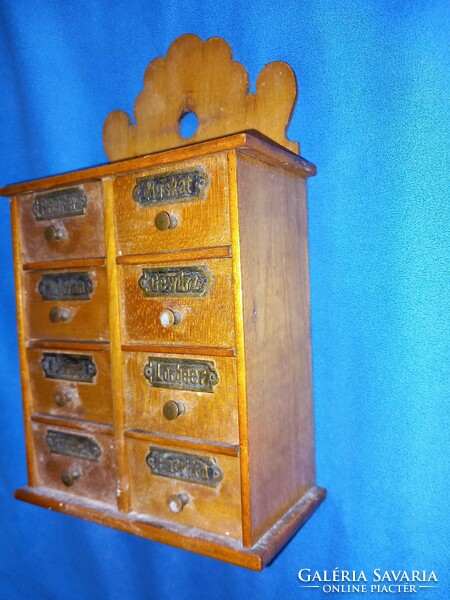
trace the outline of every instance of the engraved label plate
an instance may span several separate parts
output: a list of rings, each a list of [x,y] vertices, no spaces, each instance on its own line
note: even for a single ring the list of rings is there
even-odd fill
[[[76,300],[90,300],[94,285],[89,273],[84,272],[71,273],[44,274],[41,278],[38,288],[43,300],[53,301]]]
[[[157,475],[212,487],[217,487],[220,482],[223,478],[223,473],[215,458],[177,452],[162,448],[150,447],[149,453],[146,457],[146,461],[153,475]]]
[[[32,207],[32,211],[37,221],[56,219],[66,217],[80,216],[86,214],[88,200],[84,191],[80,188],[69,188],[69,189],[54,191],[35,196],[34,202]]]
[[[93,383],[93,379],[97,373],[97,369],[93,357],[89,355],[84,355],[60,353],[50,353],[44,352],[42,357],[41,364],[43,370],[46,378],[71,381],[85,383]]]
[[[95,440],[87,436],[48,429],[46,433],[45,440],[49,447],[51,453],[74,457],[95,462],[98,461],[102,453],[100,446]]]
[[[132,196],[137,203],[144,207],[159,205],[164,204],[204,199],[208,185],[208,176],[201,167],[197,167],[187,170],[179,170],[153,176],[147,176],[136,180],[136,184],[132,192]]]
[[[208,361],[186,359],[164,358],[154,357],[148,356],[148,363],[145,367],[144,372],[145,377],[153,387],[188,391],[214,393],[213,386],[217,385],[219,378],[214,362]]]
[[[187,267],[142,268],[142,275],[139,279],[138,284],[145,297],[157,297],[161,296],[180,297],[188,296],[195,297],[204,296],[213,283],[213,277],[209,270],[206,266],[191,266]]]

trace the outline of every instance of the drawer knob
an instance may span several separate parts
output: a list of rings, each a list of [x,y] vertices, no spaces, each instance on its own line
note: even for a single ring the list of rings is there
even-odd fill
[[[156,215],[155,220],[155,225],[157,229],[161,231],[165,231],[169,229],[174,229],[178,226],[178,221],[175,215],[172,215],[165,211],[161,211]]]
[[[163,409],[163,413],[164,417],[168,420],[173,420],[183,415],[185,411],[185,407],[183,403],[174,401],[169,401],[164,404]]]
[[[67,237],[67,232],[65,228],[61,225],[49,225],[45,230],[44,234],[45,238],[48,242],[62,242],[66,241]]]
[[[62,309],[58,307],[53,307],[50,311],[49,315],[51,323],[65,322],[69,321],[71,317],[71,311],[68,309]]]
[[[185,505],[189,502],[189,497],[187,493],[181,493],[179,494],[172,495],[168,498],[168,502],[167,502],[169,510],[174,513],[180,513],[183,509]]]
[[[160,323],[164,328],[168,328],[178,324],[181,322],[181,315],[177,311],[173,311],[169,309],[165,309],[160,313],[159,317]]]
[[[77,471],[73,470],[73,471],[66,472],[61,475],[61,480],[64,485],[68,487],[70,487],[74,484],[76,480],[80,478],[80,473]]]
[[[75,393],[71,390],[68,389],[66,390],[57,391],[54,396],[54,400],[56,405],[62,407],[66,405],[68,403],[74,400],[75,396]]]

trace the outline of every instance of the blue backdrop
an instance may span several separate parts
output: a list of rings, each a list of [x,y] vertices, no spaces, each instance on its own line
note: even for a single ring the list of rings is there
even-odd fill
[[[0,199],[1,304],[0,311],[0,596],[2,600],[158,599],[323,598],[322,590],[300,588],[299,568],[364,570],[370,579],[373,569],[435,570],[438,588],[417,590],[417,598],[442,600],[450,598],[449,411],[447,355],[449,297],[445,269],[448,252],[449,184],[449,2],[428,0],[267,1],[145,0],[0,0],[0,184],[41,177],[106,162],[100,137],[105,116],[116,107],[131,112],[147,63],[165,53],[173,39],[189,31],[204,39],[218,34],[231,44],[236,59],[247,67],[253,84],[265,62],[286,60],[298,75],[299,101],[288,135],[301,143],[303,156],[318,165],[319,174],[308,183],[313,353],[318,483],[328,488],[328,499],[269,568],[258,574],[12,500],[14,489],[26,483],[15,321],[8,202]]]

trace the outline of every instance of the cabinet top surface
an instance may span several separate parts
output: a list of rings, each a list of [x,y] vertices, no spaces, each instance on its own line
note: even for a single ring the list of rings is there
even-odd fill
[[[148,168],[169,165],[180,161],[193,159],[215,153],[237,150],[250,154],[263,161],[287,170],[294,171],[306,178],[316,174],[315,166],[301,157],[285,149],[256,133],[243,132],[208,141],[148,155],[124,160],[89,168],[29,181],[8,185],[0,189],[0,196],[9,196],[34,191],[60,187],[92,180],[111,177]]]

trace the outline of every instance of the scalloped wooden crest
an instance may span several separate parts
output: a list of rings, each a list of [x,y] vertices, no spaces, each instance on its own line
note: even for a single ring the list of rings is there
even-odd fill
[[[295,76],[289,65],[283,62],[273,62],[266,65],[257,78],[255,94],[249,93],[249,80],[247,71],[241,64],[233,60],[231,48],[222,38],[215,37],[203,42],[196,35],[186,34],[175,40],[170,47],[166,56],[157,58],[148,65],[144,78],[144,89],[137,97],[134,108],[135,126],[128,114],[120,110],[113,111],[106,118],[103,129],[103,143],[108,159],[114,161],[178,147],[248,130],[255,130],[293,152],[300,153],[299,144],[286,139],[286,131],[296,102],[297,88]],[[193,112],[198,118],[198,128],[190,138],[183,138],[179,133],[180,120],[185,114]]]

